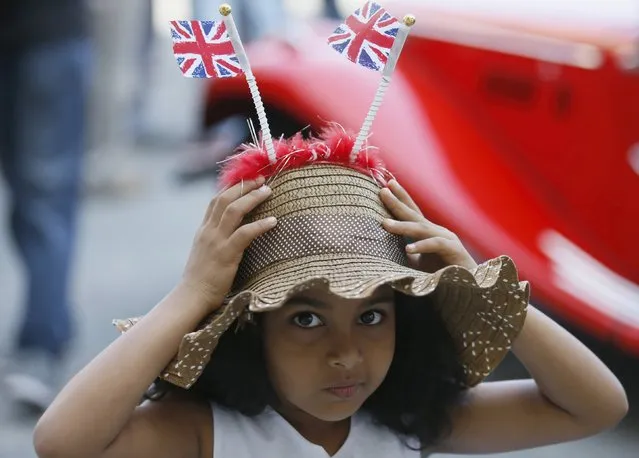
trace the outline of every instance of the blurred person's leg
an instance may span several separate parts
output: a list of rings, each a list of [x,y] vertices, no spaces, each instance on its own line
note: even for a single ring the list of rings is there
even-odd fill
[[[134,167],[131,156],[136,147],[138,135],[143,128],[143,110],[149,79],[153,77],[150,40],[152,21],[151,0],[110,0],[92,2],[92,33],[96,48],[96,70],[91,92],[89,138],[90,156],[87,179],[87,185],[90,191],[119,194],[135,190],[139,187],[141,177]]]
[[[138,52],[139,58],[138,66],[139,72],[138,82],[133,98],[132,121],[132,135],[136,141],[141,141],[147,136],[147,130],[145,115],[145,107],[148,94],[149,81],[152,79],[154,70],[153,53],[154,40],[153,17],[153,0],[144,0],[141,5],[140,22],[140,39]]]
[[[235,2],[232,0],[227,0],[223,2],[216,0],[192,0],[192,11],[193,9],[192,19],[201,20],[211,20],[215,19],[219,17],[219,8],[220,4],[224,3],[228,3],[233,8],[235,16]]]
[[[9,163],[9,158],[13,156],[14,145],[12,131],[12,125],[11,121],[14,117],[13,113],[15,105],[15,93],[13,89],[16,84],[16,77],[12,66],[4,65],[0,67],[0,171],[5,179],[9,179],[9,173],[8,169]],[[8,52],[0,50],[0,59],[4,62],[9,62],[11,57]]]
[[[327,18],[334,19],[342,19],[341,13],[338,8],[336,0],[324,0],[324,14]]]
[[[22,322],[17,337],[12,373],[7,376],[7,383],[19,400],[43,407],[54,393],[56,370],[63,359],[73,336],[72,316],[69,293],[84,145],[85,99],[91,65],[90,45],[87,41],[76,39],[38,45],[4,56],[3,62],[11,62],[11,66],[3,66],[4,114],[9,116],[1,123],[7,127],[8,148],[3,148],[2,163],[11,194],[10,223],[11,233],[27,274],[26,293]]]
[[[258,2],[254,2],[250,0],[236,0],[240,7],[244,16],[245,32],[243,35],[244,40],[248,42],[269,36],[273,36],[282,38],[286,38],[287,16],[283,0],[262,0]]]

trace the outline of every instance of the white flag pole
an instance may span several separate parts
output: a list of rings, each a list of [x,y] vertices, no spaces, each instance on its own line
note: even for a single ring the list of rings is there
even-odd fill
[[[381,105],[392,78],[393,73],[411,28],[415,24],[416,20],[415,16],[411,15],[406,15],[399,27],[399,29],[390,52],[389,57],[382,71],[382,77],[373,101],[370,107],[364,122],[357,137],[350,156],[351,163],[355,161],[362,148],[363,145],[370,133],[373,122]]]
[[[223,18],[225,24],[235,52],[238,57],[240,66],[245,74],[246,78],[254,104],[258,114],[258,118],[270,164],[274,164],[277,160],[270,130],[264,106],[257,84],[255,77],[252,72],[249,61],[233,18],[231,5],[224,4],[220,6],[219,11]]]

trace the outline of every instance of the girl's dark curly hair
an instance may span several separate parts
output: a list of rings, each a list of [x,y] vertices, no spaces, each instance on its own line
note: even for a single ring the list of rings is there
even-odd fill
[[[407,445],[417,439],[421,449],[429,448],[451,433],[451,410],[461,403],[466,392],[464,373],[454,344],[439,315],[432,306],[430,297],[417,298],[396,293],[396,348],[394,358],[384,382],[362,407],[376,423],[385,426],[407,439]],[[261,337],[260,314],[256,314],[256,325],[246,325],[243,330],[237,332],[229,331],[222,336],[210,362],[199,379],[189,391],[197,396],[250,416],[258,415],[268,406],[277,406],[278,400],[268,378]],[[168,390],[181,390],[175,386],[157,381],[147,395],[147,399],[159,399]]]

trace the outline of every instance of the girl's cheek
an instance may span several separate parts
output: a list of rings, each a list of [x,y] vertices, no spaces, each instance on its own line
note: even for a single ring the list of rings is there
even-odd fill
[[[377,345],[384,344],[392,345],[395,341],[395,329],[380,329],[366,333],[365,339],[372,343]]]
[[[374,341],[394,341],[395,337],[395,323],[393,319],[388,319],[383,323],[376,326],[363,327],[362,332],[363,337],[369,340]]]
[[[363,345],[369,358],[383,360],[388,358],[392,359],[395,349],[395,331],[394,327],[381,327],[374,330],[370,330],[364,338],[366,343]]]
[[[279,321],[273,326],[269,327],[267,337],[267,341],[271,342],[271,345],[281,348],[289,348],[293,350],[296,348],[304,348],[318,344],[323,338],[326,332],[326,327],[324,326],[308,329],[302,328],[293,324],[288,321]]]
[[[326,333],[326,327],[319,327],[312,329],[305,329],[290,325],[282,335],[290,344],[306,348],[311,346],[318,345],[323,339]]]

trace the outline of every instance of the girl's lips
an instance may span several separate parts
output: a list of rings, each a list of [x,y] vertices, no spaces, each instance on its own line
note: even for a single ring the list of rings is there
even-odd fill
[[[340,386],[328,388],[325,390],[331,394],[342,399],[348,399],[353,397],[359,392],[361,388],[361,384],[354,384],[350,385]]]

